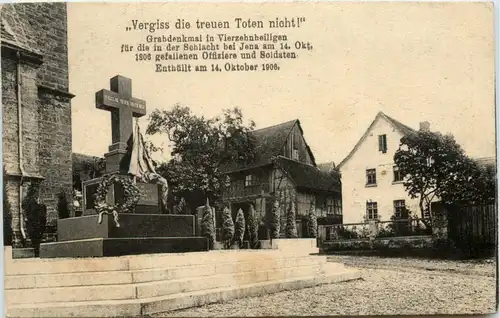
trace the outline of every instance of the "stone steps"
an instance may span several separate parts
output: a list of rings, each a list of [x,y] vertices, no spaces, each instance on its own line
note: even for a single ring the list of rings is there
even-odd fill
[[[278,258],[271,260],[261,259],[256,257],[254,261],[247,261],[214,263],[179,266],[173,266],[162,268],[148,268],[132,270],[126,270],[125,267],[118,267],[116,271],[111,270],[103,271],[101,267],[96,267],[92,266],[84,271],[60,273],[56,273],[34,274],[30,272],[21,275],[19,267],[14,275],[6,274],[3,287],[7,290],[14,289],[23,289],[57,287],[64,287],[94,285],[104,285],[136,283],[172,279],[223,274],[228,273],[252,271],[264,267],[269,269],[276,268],[285,268],[295,266],[303,266],[324,263],[328,260],[324,257],[316,257],[314,258],[302,256],[297,257],[283,258]],[[95,267],[96,271],[89,271]],[[56,266],[51,269],[55,270]]]
[[[358,270],[344,268],[340,272],[335,264],[325,264],[324,268],[327,273],[323,275],[304,276],[252,283],[172,294],[161,296],[137,299],[73,302],[63,302],[32,304],[34,303],[12,305],[8,307],[7,317],[86,317],[91,316],[98,317],[137,316],[150,315],[163,312],[197,306],[244,297],[257,296],[283,291],[310,287],[322,284],[336,283],[360,278]]]
[[[316,264],[312,261],[310,265],[280,268],[267,268],[263,270],[234,271],[231,267],[232,272],[220,274],[211,274],[172,280],[166,280],[138,283],[123,283],[117,282],[107,285],[100,284],[83,286],[68,286],[58,287],[5,289],[5,300],[7,304],[62,302],[124,299],[153,297],[192,291],[234,286],[265,281],[312,275],[320,275],[322,262]]]
[[[267,250],[228,250],[179,254],[157,254],[115,257],[67,259],[26,259],[14,260],[5,252],[5,300],[8,317],[26,317],[139,316],[243,297],[267,294],[289,289],[297,289],[325,283],[336,282],[359,278],[359,271],[346,268],[343,264],[327,262],[327,257],[310,255],[318,251],[311,242],[300,240],[288,240],[280,243],[277,249]]]

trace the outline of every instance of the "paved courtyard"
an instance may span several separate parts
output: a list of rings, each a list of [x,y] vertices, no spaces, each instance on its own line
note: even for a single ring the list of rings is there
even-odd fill
[[[292,291],[288,291],[262,297],[245,298],[232,301],[165,313],[159,316],[196,316],[200,317],[229,316],[266,316],[329,315],[419,315],[442,314],[480,314],[496,312],[496,285],[495,278],[496,268],[493,260],[474,262],[433,261],[390,258],[332,256],[331,261],[339,261],[361,268],[363,278],[359,280]]]

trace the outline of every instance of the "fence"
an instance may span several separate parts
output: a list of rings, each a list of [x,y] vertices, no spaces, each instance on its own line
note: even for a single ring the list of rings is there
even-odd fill
[[[377,238],[399,237],[406,236],[432,235],[432,229],[426,225],[425,219],[401,219],[400,220],[386,221],[380,221],[365,223],[337,224],[338,225],[323,225],[319,227],[319,237],[321,241],[330,241],[356,239],[363,239],[372,237]]]
[[[489,252],[496,247],[497,219],[497,214],[496,205],[492,204],[493,205],[473,206],[446,205],[445,208],[447,213],[448,223],[448,238],[453,241],[456,247],[464,251],[478,253]]]

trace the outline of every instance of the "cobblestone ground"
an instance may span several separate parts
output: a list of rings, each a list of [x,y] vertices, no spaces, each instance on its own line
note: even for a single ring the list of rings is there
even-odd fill
[[[495,263],[491,261],[481,262],[454,262],[362,257],[334,256],[331,261],[339,261],[349,265],[354,264],[362,271],[362,280],[320,286],[299,290],[282,292],[261,297],[253,297],[160,314],[164,317],[183,316],[199,317],[230,316],[292,316],[313,315],[317,316],[332,315],[419,315],[442,314],[484,314],[496,312],[496,298]]]

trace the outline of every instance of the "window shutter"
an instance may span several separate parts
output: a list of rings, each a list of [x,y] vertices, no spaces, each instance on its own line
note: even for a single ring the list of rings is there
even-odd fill
[[[383,151],[383,142],[382,137],[384,136],[380,135],[378,136],[379,144],[379,151]]]

